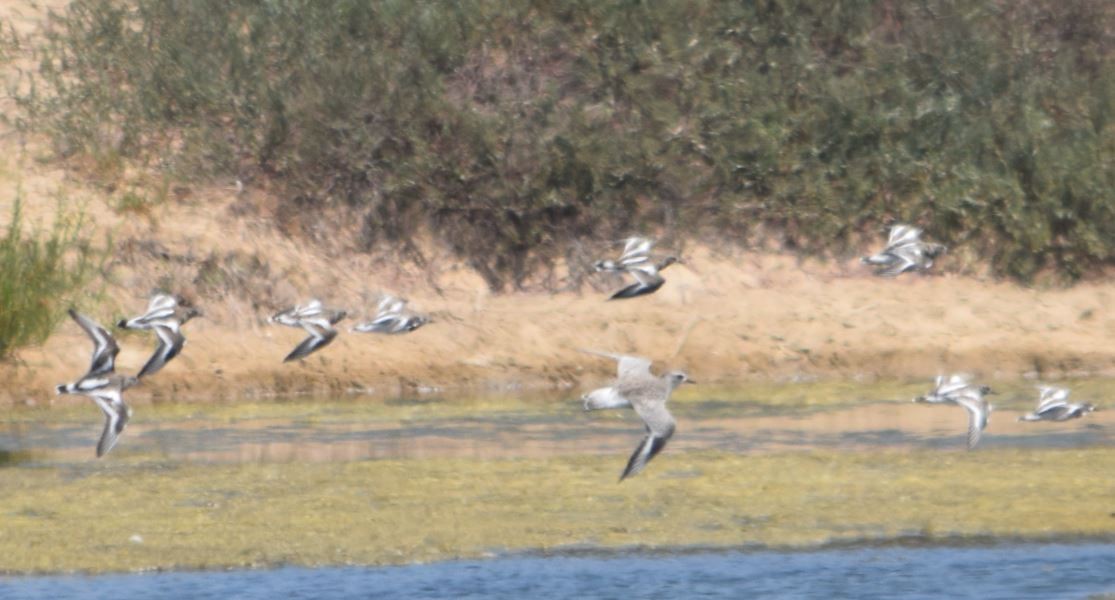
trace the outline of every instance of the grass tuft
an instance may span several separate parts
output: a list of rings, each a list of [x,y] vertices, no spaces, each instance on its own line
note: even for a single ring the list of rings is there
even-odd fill
[[[45,232],[26,232],[21,216],[21,201],[17,199],[14,204],[11,221],[0,243],[0,349],[0,358],[4,358],[20,347],[43,342],[65,315],[65,310],[82,288],[100,268],[104,252],[93,247],[83,231],[85,220],[82,214],[68,214],[60,209],[52,228]]]

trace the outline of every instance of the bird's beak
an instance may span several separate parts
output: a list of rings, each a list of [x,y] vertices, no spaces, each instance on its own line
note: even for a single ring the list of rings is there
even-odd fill
[[[690,379],[686,379],[684,382],[684,383],[689,384],[697,384],[698,382],[694,380]]]

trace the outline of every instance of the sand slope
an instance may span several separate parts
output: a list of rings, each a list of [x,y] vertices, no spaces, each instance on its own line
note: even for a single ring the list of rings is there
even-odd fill
[[[205,399],[309,391],[373,390],[388,393],[415,388],[457,386],[573,386],[589,373],[593,382],[611,372],[611,364],[576,352],[582,347],[647,355],[659,366],[684,366],[699,380],[830,378],[927,378],[944,371],[964,370],[989,378],[1115,373],[1115,282],[1091,282],[1068,289],[1034,290],[1010,283],[947,275],[881,280],[871,276],[850,257],[838,263],[801,262],[789,255],[688,247],[685,264],[670,268],[667,286],[653,296],[626,301],[603,302],[620,281],[602,276],[580,294],[531,292],[492,296],[482,281],[431,240],[423,240],[428,265],[397,264],[385,247],[370,254],[353,250],[360,220],[339,210],[312,229],[287,232],[276,226],[276,194],[251,183],[238,195],[232,180],[173,186],[166,199],[136,211],[120,210],[120,198],[128,192],[155,197],[158,182],[148,174],[126,172],[112,185],[98,185],[50,160],[47,141],[0,131],[0,226],[10,219],[12,202],[22,196],[28,221],[46,227],[61,207],[83,211],[94,220],[93,239],[111,234],[113,254],[105,277],[78,306],[107,323],[142,310],[151,289],[169,289],[192,298],[207,314],[187,326],[188,343],[181,357],[129,395],[133,398]],[[316,296],[361,315],[372,308],[379,291],[400,292],[434,317],[434,323],[408,336],[384,337],[346,333],[327,349],[297,364],[282,365],[281,359],[301,338],[300,331],[265,325],[266,316],[280,307]],[[52,385],[80,376],[88,362],[88,345],[77,326],[67,320],[44,346],[20,351],[15,359],[0,364],[1,402],[53,402]],[[121,337],[120,371],[135,372],[155,345],[150,335],[128,334]],[[14,3],[3,14],[23,32],[42,16],[38,5]],[[938,265],[948,272],[948,255]]]

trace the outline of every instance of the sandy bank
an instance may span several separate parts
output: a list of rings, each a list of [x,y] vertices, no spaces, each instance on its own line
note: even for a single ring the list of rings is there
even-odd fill
[[[651,356],[659,367],[683,366],[699,381],[823,378],[927,378],[944,371],[963,370],[988,378],[1043,377],[1115,374],[1115,315],[1111,308],[1115,285],[1085,284],[1066,290],[1035,291],[1012,285],[945,276],[886,281],[862,275],[811,275],[784,257],[715,258],[707,253],[691,260],[695,270],[679,267],[659,294],[630,301],[604,303],[602,293],[487,295],[478,279],[470,289],[462,276],[440,296],[416,284],[405,290],[435,321],[411,335],[390,337],[343,333],[331,346],[297,364],[283,364],[280,359],[303,337],[300,331],[265,324],[266,311],[237,297],[197,299],[210,316],[187,324],[188,343],[181,357],[130,395],[134,398],[194,400],[311,392],[371,391],[391,394],[428,388],[532,386],[559,387],[608,376],[611,364],[576,352],[582,346]],[[43,347],[21,351],[18,361],[0,367],[9,384],[2,393],[9,402],[52,402],[51,386],[81,373],[88,363],[88,344],[77,327],[67,321]],[[122,335],[118,370],[133,373],[143,364],[154,343],[147,335]],[[144,305],[142,294],[126,295],[119,284],[109,286],[109,299],[90,308],[106,322],[123,315],[125,301],[139,311]],[[370,305],[355,285],[343,289],[306,285],[304,295],[320,295],[357,311]]]
[[[361,390],[392,394],[426,388],[514,386],[559,387],[608,376],[611,364],[576,352],[583,347],[646,355],[659,367],[684,367],[699,381],[772,380],[812,378],[927,378],[944,371],[963,370],[991,378],[1115,375],[1115,281],[1085,283],[1070,289],[1034,290],[1007,283],[950,275],[883,280],[873,278],[849,256],[833,262],[801,262],[788,255],[686,247],[687,264],[670,268],[666,286],[654,296],[619,302],[603,301],[621,281],[601,278],[579,293],[524,292],[493,297],[481,280],[431,240],[424,243],[426,267],[397,263],[387,247],[370,254],[353,250],[359,223],[339,210],[314,231],[283,232],[278,224],[275,192],[251,182],[238,194],[232,180],[172,186],[166,198],[138,208],[122,209],[123,194],[154,199],[160,181],[126,170],[114,181],[95,184],[51,160],[47,141],[21,135],[5,125],[0,128],[0,227],[10,218],[12,204],[21,197],[28,223],[46,226],[62,208],[86,213],[95,243],[111,235],[112,255],[104,277],[77,306],[106,323],[142,310],[151,289],[162,288],[191,297],[207,314],[185,328],[189,341],[181,357],[128,396],[140,403],[150,399],[202,400],[290,393]],[[264,324],[273,310],[316,296],[363,316],[382,290],[406,295],[435,322],[411,335],[386,338],[345,333],[330,347],[300,363],[285,365],[280,360],[302,337],[299,331]],[[88,364],[88,343],[74,324],[66,320],[42,347],[22,349],[12,360],[0,363],[0,403],[80,402],[53,397],[53,385],[79,377]],[[149,335],[121,335],[120,371],[137,372],[155,344]],[[0,13],[24,34],[32,30],[45,12],[39,4],[16,3]],[[946,274],[972,258],[960,247],[938,263]],[[18,56],[8,67],[26,66],[31,56]],[[602,242],[593,252],[615,251]],[[0,108],[13,109],[10,100],[0,100]]]

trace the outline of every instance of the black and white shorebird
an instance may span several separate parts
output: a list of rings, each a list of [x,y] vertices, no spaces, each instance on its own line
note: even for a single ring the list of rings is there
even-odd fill
[[[56,386],[56,394],[75,394],[87,396],[95,402],[104,414],[105,424],[96,449],[96,457],[102,457],[114,447],[131,417],[131,410],[122,398],[122,391],[138,384],[138,378],[115,374],[115,356],[119,353],[119,348],[113,337],[102,327],[91,319],[70,308],[69,314],[82,328],[91,339],[94,345],[90,368],[77,382]]]
[[[155,294],[150,300],[146,311],[143,315],[118,322],[117,326],[124,329],[137,330],[154,330],[158,343],[154,352],[136,376],[142,378],[158,371],[181,352],[186,340],[181,331],[182,325],[194,317],[202,315],[200,311],[193,307],[180,305],[179,299],[167,294]]]
[[[1066,388],[1043,386],[1039,386],[1039,398],[1037,407],[1033,412],[1019,417],[1018,421],[1065,421],[1081,417],[1095,410],[1095,406],[1089,403],[1068,403],[1070,391]]]
[[[296,360],[307,356],[332,342],[338,332],[333,326],[348,315],[345,310],[325,308],[319,300],[313,299],[308,303],[281,311],[269,318],[269,322],[304,329],[309,335],[284,358],[284,362]]]
[[[913,402],[936,404],[949,404],[962,406],[968,413],[969,419],[967,446],[969,450],[973,449],[979,442],[982,432],[987,426],[990,413],[994,408],[986,401],[986,396],[994,393],[990,387],[973,385],[967,375],[953,375],[949,377],[937,376],[935,383],[935,387],[929,394],[915,398]]]
[[[590,350],[581,350],[587,353],[617,360],[617,379],[609,386],[594,390],[582,396],[585,411],[631,407],[645,423],[646,435],[631,456],[619,480],[638,474],[662,450],[676,429],[676,423],[666,406],[672,391],[682,383],[695,383],[682,371],[672,371],[658,378],[650,373],[651,361],[645,358]]]
[[[653,293],[662,287],[665,281],[660,272],[669,266],[680,261],[674,256],[667,256],[656,261],[651,256],[650,252],[654,245],[654,241],[644,237],[632,237],[624,239],[624,251],[618,259],[597,261],[594,265],[595,270],[599,272],[630,273],[635,281],[611,295],[608,300],[632,298]]]
[[[350,331],[365,333],[379,333],[395,335],[413,331],[429,322],[429,317],[407,309],[408,300],[391,295],[384,295],[377,306],[376,313],[371,320],[356,324]]]
[[[931,268],[935,259],[947,250],[946,246],[940,244],[921,242],[922,229],[907,225],[896,224],[890,230],[886,247],[881,252],[861,259],[862,263],[876,267],[875,275],[886,277],[894,277],[909,271],[926,271]]]

